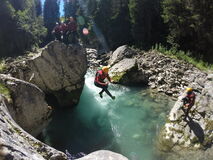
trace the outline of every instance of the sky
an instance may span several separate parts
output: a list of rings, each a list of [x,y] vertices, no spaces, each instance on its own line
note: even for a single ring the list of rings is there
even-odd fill
[[[63,6],[64,4],[62,0],[60,2],[60,16],[63,16],[64,15],[64,11]],[[41,0],[42,4],[43,7],[43,5],[45,0]]]

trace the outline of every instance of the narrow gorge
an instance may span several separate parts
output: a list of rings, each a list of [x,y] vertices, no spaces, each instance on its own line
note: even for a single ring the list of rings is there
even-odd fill
[[[70,159],[69,154],[62,153],[67,149],[74,150],[76,146],[71,145],[81,142],[80,149],[76,149],[76,153],[81,152],[87,152],[88,155],[79,159],[81,160],[100,159],[126,160],[127,158],[131,160],[151,160],[155,159],[172,160],[195,158],[199,160],[208,160],[212,157],[211,148],[213,137],[212,129],[213,115],[212,111],[213,103],[213,73],[201,71],[192,65],[182,61],[171,58],[153,50],[147,52],[134,50],[127,46],[122,46],[110,53],[99,55],[95,49],[86,49],[79,45],[66,45],[57,41],[54,41],[38,51],[15,59],[9,58],[5,61],[6,65],[0,76],[1,92],[1,109],[0,120],[1,149],[0,158],[5,159],[30,159],[34,160],[46,159],[55,160]],[[112,93],[116,95],[115,102],[104,96],[102,100],[98,95],[98,91],[93,84],[94,72],[102,65],[110,65],[110,75],[116,84],[111,84]],[[191,87],[200,91],[196,98],[196,102],[188,115],[192,118],[185,122],[182,118],[183,112],[179,109],[182,105],[181,97],[186,87]],[[55,149],[35,139],[45,128],[46,136],[45,142],[57,148]],[[70,133],[55,139],[54,134],[59,132]],[[87,139],[87,136],[82,136],[87,133],[91,139]],[[83,130],[78,128],[82,126],[86,127]],[[90,149],[96,152],[89,154]],[[106,151],[106,149],[111,150],[118,153]],[[84,150],[89,145],[92,147]],[[67,145],[71,148],[62,147]],[[58,115],[60,119],[55,119]],[[77,133],[72,132],[77,129]],[[59,142],[54,145],[54,141]],[[60,142],[64,143],[59,146]]]

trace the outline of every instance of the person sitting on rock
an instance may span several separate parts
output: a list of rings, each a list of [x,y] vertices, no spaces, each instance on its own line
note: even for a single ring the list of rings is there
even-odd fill
[[[197,90],[192,88],[187,88],[186,91],[186,96],[182,99],[183,103],[183,105],[182,109],[185,114],[184,120],[186,120],[186,117],[188,117],[189,112],[193,105],[194,105],[196,96],[194,92],[198,92],[201,93]]]
[[[108,66],[104,66],[102,69],[97,71],[96,73],[94,82],[95,86],[96,86],[100,88],[102,88],[101,92],[99,92],[100,97],[102,98],[104,96],[102,95],[104,91],[114,100],[115,98],[115,96],[112,96],[110,92],[109,92],[107,88],[108,88],[108,84],[109,82],[113,82],[113,80],[109,77],[108,72],[109,72],[109,68]],[[104,82],[105,77],[106,78],[110,81],[108,82]]]

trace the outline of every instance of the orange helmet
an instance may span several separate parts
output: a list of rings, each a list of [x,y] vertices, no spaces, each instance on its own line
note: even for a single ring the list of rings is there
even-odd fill
[[[103,68],[102,66],[102,70],[104,73],[108,73],[109,69],[109,67],[108,66],[104,66]]]
[[[191,88],[186,88],[186,91],[189,92],[193,91],[193,89]]]

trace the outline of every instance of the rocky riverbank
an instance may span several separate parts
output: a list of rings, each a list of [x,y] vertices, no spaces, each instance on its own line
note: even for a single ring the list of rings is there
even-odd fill
[[[106,64],[110,65],[110,75],[116,83],[127,85],[146,85],[156,92],[164,93],[177,101],[168,116],[168,119],[159,136],[159,141],[157,145],[161,152],[160,153],[166,160],[166,156],[171,152],[179,153],[178,156],[169,156],[168,159],[179,159],[182,154],[182,158],[188,158],[189,152],[193,160],[194,157],[204,160],[203,157],[196,154],[192,156],[194,152],[203,154],[206,159],[213,156],[211,153],[211,146],[213,142],[212,130],[213,114],[213,89],[213,73],[201,71],[192,65],[180,60],[173,59],[155,51],[146,52],[133,50],[127,46],[122,46],[110,54],[101,55],[105,57],[105,61],[95,61],[99,64],[107,65]],[[197,93],[196,102],[188,116],[192,118],[185,121],[183,120],[184,112],[180,109],[183,104],[181,100],[183,97],[185,88],[191,87],[200,91],[202,93]],[[94,59],[91,61],[97,66]]]
[[[159,141],[158,145],[159,149],[165,153],[174,152],[179,153],[183,151],[182,155],[186,157],[183,150],[188,151],[198,150],[204,154],[210,155],[203,150],[209,149],[213,142],[212,121],[213,123],[213,89],[213,74],[201,71],[192,65],[180,60],[173,59],[155,51],[144,52],[132,50],[127,46],[121,46],[110,56],[109,63],[111,66],[111,70],[110,75],[117,83],[130,85],[137,84],[141,84],[149,86],[152,89],[166,94],[174,98],[179,98],[169,114],[167,122],[163,128],[161,133],[159,136]],[[190,118],[186,121],[183,120],[184,113],[180,109],[183,104],[182,100],[185,88],[191,87],[200,91],[197,95],[195,104],[190,111],[189,116]],[[208,160],[210,156],[206,156]],[[199,160],[203,160],[201,156]]]

